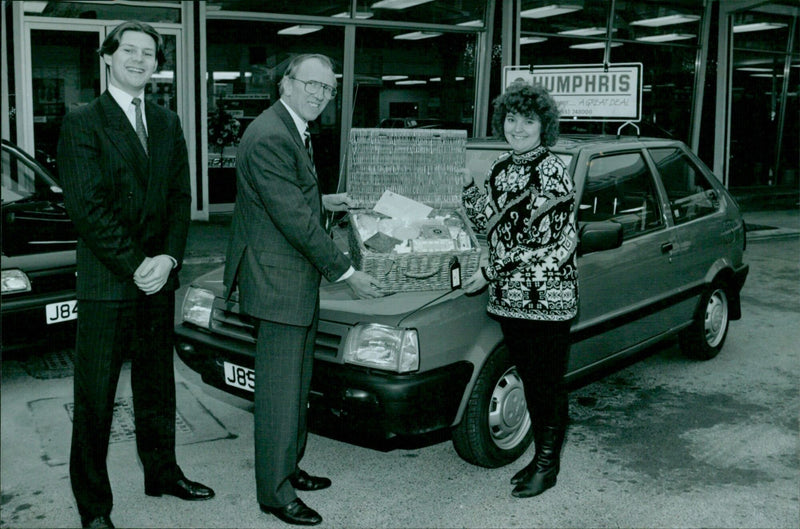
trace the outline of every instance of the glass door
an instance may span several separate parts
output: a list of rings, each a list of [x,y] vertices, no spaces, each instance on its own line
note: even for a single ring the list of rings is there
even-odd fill
[[[101,93],[101,87],[104,83],[105,73],[100,67],[96,52],[102,41],[104,29],[100,26],[70,24],[69,29],[63,26],[56,29],[53,24],[29,24],[30,77],[22,79],[28,86],[30,112],[32,116],[32,127],[25,127],[26,116],[20,115],[23,147],[30,151],[56,174],[55,159],[60,126],[66,113],[89,102]]]

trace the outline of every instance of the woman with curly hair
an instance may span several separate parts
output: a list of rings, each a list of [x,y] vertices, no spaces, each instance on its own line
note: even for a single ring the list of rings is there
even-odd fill
[[[466,293],[475,293],[488,284],[489,296],[487,312],[500,323],[508,352],[524,384],[526,398],[533,425],[535,452],[532,462],[514,475],[512,495],[520,498],[536,496],[555,485],[568,419],[568,398],[564,382],[570,345],[570,326],[578,311],[576,252],[577,242],[573,181],[564,163],[548,149],[558,138],[558,110],[556,102],[543,87],[516,81],[494,101],[493,133],[504,136],[512,148],[493,163],[482,190],[471,180],[464,189],[462,199],[468,214],[479,230],[486,230],[489,255],[482,258],[480,270],[464,283]]]

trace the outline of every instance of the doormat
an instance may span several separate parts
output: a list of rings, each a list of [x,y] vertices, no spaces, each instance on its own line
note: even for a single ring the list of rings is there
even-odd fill
[[[69,461],[74,403],[71,399],[55,398],[45,398],[28,402],[28,407],[32,415],[41,446],[43,460],[50,466],[66,465]],[[185,383],[179,381],[176,385],[176,445],[186,445],[228,438],[237,437],[228,431],[222,422],[209,411],[196,397]],[[118,397],[115,401],[111,430],[110,443],[118,443],[135,441],[135,427],[132,395]]]

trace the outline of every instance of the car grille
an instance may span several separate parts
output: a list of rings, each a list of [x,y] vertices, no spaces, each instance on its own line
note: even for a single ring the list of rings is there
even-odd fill
[[[315,354],[333,358],[337,358],[343,341],[347,334],[349,327],[344,325],[320,321],[315,342]]]
[[[239,304],[234,302],[226,302],[224,299],[216,298],[213,305],[210,327],[213,332],[226,336],[251,343],[255,344],[255,325],[239,313]]]
[[[239,340],[254,344],[256,343],[255,326],[251,318],[241,315],[239,311],[239,304],[235,302],[227,302],[221,298],[216,298],[213,305],[210,327],[212,332]],[[340,347],[349,329],[347,325],[321,321],[319,325],[315,343],[315,354],[337,359]]]
[[[29,272],[28,275],[31,282],[31,287],[33,294],[40,294],[57,292],[75,290],[76,284],[75,267],[57,269],[35,272]]]

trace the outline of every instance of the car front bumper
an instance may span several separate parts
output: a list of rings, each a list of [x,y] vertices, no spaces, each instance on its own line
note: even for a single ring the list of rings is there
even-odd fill
[[[77,324],[75,319],[57,322],[48,324],[47,305],[63,303],[76,300],[76,293],[72,290],[51,293],[11,295],[2,297],[2,345],[4,352],[8,352],[39,347],[48,344],[70,343],[74,339]]]
[[[422,373],[397,374],[349,365],[341,365],[317,358],[314,363],[314,374],[311,386],[309,418],[311,430],[330,436],[361,439],[387,439],[425,434],[450,427],[454,421],[466,387],[474,369],[470,362],[460,362]],[[242,398],[253,400],[254,393],[225,384],[224,366],[225,361],[250,369],[254,367],[254,345],[201,331],[182,323],[175,328],[176,348],[179,356],[185,364],[200,375],[205,383]]]

